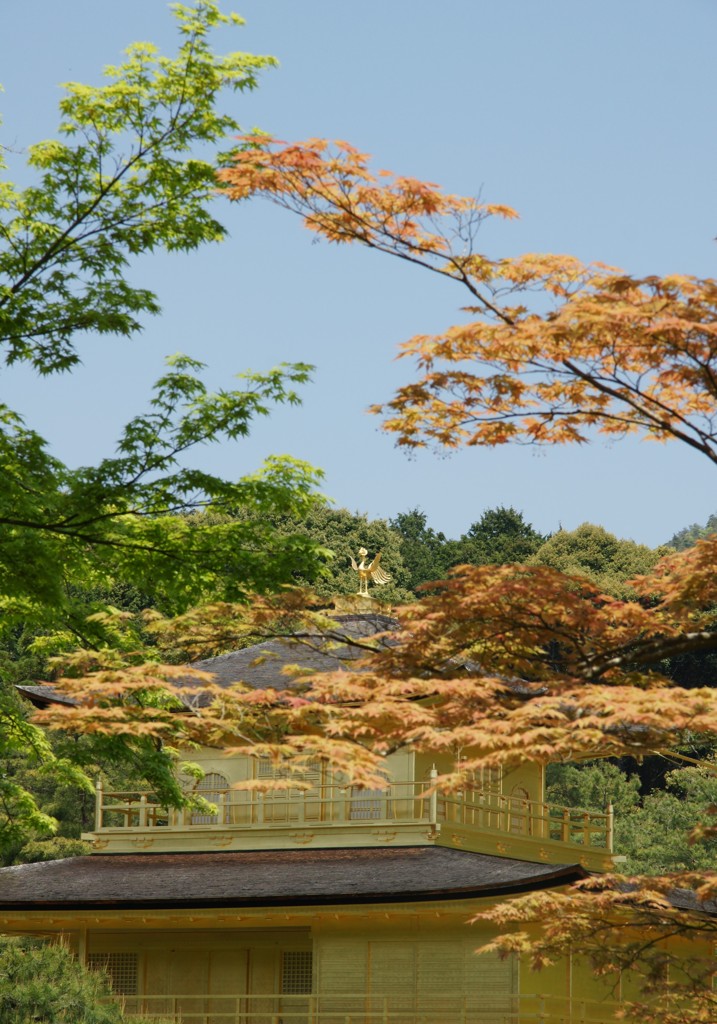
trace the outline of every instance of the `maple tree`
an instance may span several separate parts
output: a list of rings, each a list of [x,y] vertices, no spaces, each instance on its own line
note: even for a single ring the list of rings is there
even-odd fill
[[[586,266],[572,257],[534,254],[494,259],[475,249],[477,230],[487,217],[514,215],[509,209],[442,193],[436,186],[369,170],[368,158],[342,142],[332,149],[323,139],[289,147],[259,138],[222,176],[232,198],[260,194],[302,216],[308,228],[332,242],[358,242],[453,279],[467,290],[471,320],[433,336],[417,336],[403,345],[402,354],[416,359],[419,376],[377,410],[387,415],[384,426],[403,446],[582,443],[599,434],[615,439],[635,432],[656,440],[676,439],[717,462],[717,282],[684,276],[634,278],[608,266]],[[429,731],[429,743],[479,748],[481,765],[520,758],[570,760],[582,754],[643,753],[675,744],[684,729],[710,737],[716,734],[715,690],[684,691],[661,673],[664,657],[715,649],[715,536],[684,555],[669,556],[631,583],[641,602],[613,601],[579,577],[561,577],[539,570],[459,571],[437,596],[406,612],[404,646],[376,656],[376,676],[349,715],[355,735],[379,745],[396,730],[395,699],[430,694],[403,736],[419,744]],[[539,939],[524,929],[497,941],[502,951],[528,951],[537,966],[579,948],[602,973],[633,969],[643,976],[642,994],[627,1007],[633,1016],[666,1024],[714,1020],[713,963],[704,944],[715,932],[699,905],[715,897],[717,875],[690,875],[642,883],[609,878],[583,884],[568,894],[537,894],[503,904],[483,916],[501,927],[537,926]],[[676,885],[696,891],[691,908],[673,905]],[[446,680],[447,664],[470,667],[470,682]],[[703,939],[701,951],[690,954],[673,941],[680,937]],[[716,835],[714,827],[702,822],[693,838]]]
[[[272,457],[255,473],[227,480],[191,464],[198,449],[209,443],[244,438],[255,420],[279,404],[299,402],[298,389],[308,378],[311,367],[298,363],[244,376],[239,384],[213,393],[204,383],[202,363],[180,354],[173,356],[151,394],[148,410],[129,419],[112,454],[94,466],[70,467],[50,453],[47,441],[6,404],[0,405],[0,461],[4,483],[0,495],[0,755],[10,760],[19,749],[41,775],[91,789],[90,781],[69,755],[60,757],[18,706],[12,687],[54,654],[72,648],[150,656],[141,622],[116,612],[111,597],[118,583],[128,579],[166,613],[182,611],[195,602],[213,597],[240,598],[253,590],[273,589],[292,579],[293,571],[318,572],[324,560],[320,546],[299,531],[281,532],[270,525],[271,517],[301,516],[311,507],[319,473],[302,461]],[[163,250],[190,252],[223,239],[226,232],[216,217],[216,170],[227,158],[238,123],[223,107],[227,95],[252,89],[273,58],[241,53],[215,54],[210,41],[215,28],[242,20],[222,13],[214,0],[198,0],[192,5],[172,5],[180,41],[175,55],[163,55],[150,43],[130,45],[121,64],[106,68],[103,84],[66,83],[57,137],[28,147],[23,187],[6,179],[5,150],[0,150],[0,361],[7,366],[24,363],[43,376],[70,371],[79,362],[78,341],[83,335],[133,337],[141,331],[144,318],[161,312],[156,294],[134,283],[132,263],[140,255]],[[0,780],[0,847],[53,826],[17,776],[8,771]],[[157,754],[151,739],[127,735],[118,742],[135,768],[139,763],[171,800],[181,798],[168,757]],[[248,513],[230,520],[198,520],[196,510],[216,507]]]
[[[385,428],[407,447],[436,443],[443,446],[584,442],[595,432],[616,438],[639,431],[662,441],[672,436],[717,462],[714,407],[717,388],[713,370],[717,304],[717,282],[683,275],[635,278],[602,264],[586,265],[570,255],[541,254],[493,258],[475,249],[480,226],[490,217],[515,218],[512,208],[447,194],[434,184],[369,169],[369,158],[344,142],[313,141],[285,146],[261,136],[251,136],[232,166],[219,174],[231,199],[260,195],[302,216],[307,227],[331,243],[355,242],[394,256],[456,281],[470,296],[465,311],[480,318],[433,336],[418,336],[405,343],[401,353],[417,360],[420,376],[387,403]]]
[[[445,791],[466,789],[480,768],[613,755],[639,757],[677,744],[687,736],[717,736],[717,689],[677,687],[665,673],[665,658],[716,649],[717,537],[707,537],[685,552],[668,555],[630,583],[632,600],[619,600],[586,579],[541,565],[460,566],[421,600],[398,610],[399,629],[389,643],[362,641],[366,656],[362,673],[339,672],[300,680],[287,692],[220,689],[199,678],[197,682],[215,701],[198,715],[181,716],[146,706],[137,696],[156,690],[186,696],[171,666],[101,666],[66,686],[84,700],[81,708],[48,710],[41,719],[54,727],[111,733],[132,730],[178,742],[191,740],[282,759],[291,775],[319,755],[360,784],[380,785],[382,756],[404,745],[452,754],[456,768],[439,780]],[[343,142],[334,149],[321,140],[288,147],[254,135],[219,178],[231,199],[262,195],[301,215],[310,229],[332,242],[357,242],[453,279],[469,292],[471,322],[406,344],[403,354],[416,356],[421,376],[388,402],[386,427],[404,446],[583,442],[598,432],[617,437],[637,431],[657,440],[677,439],[717,461],[714,359],[716,283],[682,276],[635,279],[609,267],[588,267],[572,257],[533,254],[496,260],[474,250],[478,229],[485,218],[515,216],[509,208],[444,194],[436,186],[369,170],[368,159]],[[500,904],[489,919],[510,930],[524,923],[543,931],[508,931],[500,948],[527,951],[538,965],[578,944],[603,973],[629,967],[644,973],[645,990],[628,1009],[643,1019],[682,1024],[715,1020],[707,959],[666,943],[683,937],[709,939],[714,928],[700,911],[700,901],[714,898],[716,876],[688,874],[649,880],[608,877],[563,894],[537,894]],[[341,640],[334,622],[310,608],[311,595],[295,590],[242,605],[216,602],[155,625],[163,642],[198,654],[278,633],[312,644],[318,636]],[[691,892],[684,906],[664,896],[682,885]],[[695,840],[714,833],[708,814],[695,830]],[[679,957],[680,977],[664,973],[672,956]]]

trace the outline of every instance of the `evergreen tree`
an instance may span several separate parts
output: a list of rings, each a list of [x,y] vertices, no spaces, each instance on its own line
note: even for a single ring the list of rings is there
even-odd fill
[[[498,506],[494,509],[486,510],[478,521],[474,522],[466,533],[452,546],[451,557],[451,564],[467,563],[476,565],[522,563],[527,561],[541,546],[547,538],[538,533],[524,518],[522,513],[511,507]]]
[[[642,796],[639,774],[635,771],[629,774],[621,767],[609,761],[594,761],[576,765],[549,765],[547,771],[546,799],[559,805],[584,808],[613,806],[615,814],[615,851],[626,858],[624,869],[627,873],[657,875],[667,872],[699,870],[714,870],[717,863],[717,839],[691,844],[690,833],[696,823],[705,819],[705,808],[717,802],[717,766],[713,760],[702,767],[688,767],[671,770],[664,775],[664,786]]]
[[[713,513],[708,519],[705,525],[694,523],[676,532],[668,542],[668,546],[675,548],[677,550],[685,550],[694,545],[696,541],[717,532],[717,513]]]
[[[426,514],[418,508],[414,508],[405,513],[400,513],[389,521],[390,526],[401,535],[400,550],[408,576],[407,586],[412,590],[427,582],[443,579],[451,563],[450,556],[450,543],[443,534],[428,526]]]
[[[143,1017],[126,1018],[117,1004],[111,1001],[111,993],[107,977],[102,972],[85,969],[66,947],[33,939],[2,937],[0,941],[0,1024],[122,1024],[131,1018],[132,1024],[148,1024]],[[154,1017],[154,1024],[162,1023]]]

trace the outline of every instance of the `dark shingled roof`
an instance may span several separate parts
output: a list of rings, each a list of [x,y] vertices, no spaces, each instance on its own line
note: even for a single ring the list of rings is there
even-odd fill
[[[336,626],[330,634],[318,631],[314,634],[267,640],[243,649],[192,663],[192,667],[211,674],[216,685],[227,686],[240,682],[257,689],[287,689],[294,681],[292,675],[281,672],[286,666],[295,665],[308,672],[317,673],[351,669],[351,663],[365,655],[365,650],[340,642],[343,637],[352,640],[361,640],[380,633],[396,630],[399,622],[388,616],[376,613],[333,615]],[[192,699],[192,703],[204,703],[201,697]],[[189,684],[196,686],[196,681],[188,680]],[[383,643],[391,642],[384,637]]]
[[[19,865],[0,869],[0,910],[125,909],[324,905],[440,900],[503,895],[568,884],[587,876],[579,865],[548,865],[437,847],[419,847],[256,851],[168,854],[98,854],[62,860]]]
[[[283,674],[282,669],[289,665],[296,665],[308,672],[326,672],[340,670],[351,670],[351,663],[366,653],[361,648],[341,643],[341,639],[360,640],[381,633],[398,629],[398,620],[386,615],[372,612],[336,615],[330,616],[336,625],[331,633],[318,632],[295,637],[270,639],[237,651],[192,663],[192,667],[211,674],[213,683],[227,687],[236,683],[244,683],[256,689],[287,689],[294,681],[291,675]],[[17,685],[16,689],[37,707],[42,708],[54,703],[75,706],[79,702],[61,693],[49,685]],[[192,706],[201,706],[210,703],[210,698],[195,693],[186,703]],[[178,675],[173,681],[179,685],[197,686],[197,679],[182,676],[179,668]],[[385,637],[381,643],[391,643]]]
[[[685,889],[676,888],[670,891],[667,895],[671,904],[681,910],[695,911],[711,915],[712,916],[717,916],[717,900],[711,900],[700,902],[697,898],[695,892]]]
[[[16,688],[19,693],[24,696],[34,705],[40,709],[52,704],[59,704],[71,706],[76,706],[78,702],[66,695],[61,693],[51,686],[47,685],[41,685],[17,684]]]

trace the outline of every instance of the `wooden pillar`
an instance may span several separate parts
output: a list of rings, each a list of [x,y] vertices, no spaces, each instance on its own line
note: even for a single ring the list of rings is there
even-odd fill
[[[97,777],[96,786],[95,827],[96,831],[102,829],[103,819],[103,786],[101,777]]]

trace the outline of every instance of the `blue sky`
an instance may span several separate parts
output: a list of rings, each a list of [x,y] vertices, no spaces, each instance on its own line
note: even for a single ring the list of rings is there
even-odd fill
[[[521,220],[490,228],[480,242],[492,256],[551,250],[618,265],[636,274],[677,272],[714,276],[717,146],[715,130],[717,6],[710,0],[602,0],[598,5],[566,0],[445,0],[364,0],[359,6],[334,0],[238,0],[247,26],[217,35],[216,48],[275,54],[282,63],[253,95],[229,100],[239,120],[288,140],[316,136],[341,137],[374,154],[378,165],[439,182],[450,190],[514,206]],[[233,205],[223,202],[217,212],[232,234],[227,243],[186,256],[144,258],[132,269],[134,279],[158,292],[164,310],[134,341],[89,338],[81,344],[83,365],[70,376],[39,380],[26,370],[3,371],[1,397],[51,441],[53,452],[72,464],[92,462],[110,453],[122,422],[141,411],[166,354],[180,350],[206,361],[211,384],[225,387],[237,371],[266,368],[282,360],[304,360],[318,366],[301,408],[281,411],[257,427],[250,441],[202,450],[202,466],[231,477],[250,472],[271,452],[287,452],[326,469],[325,491],[340,505],[385,518],[418,505],[435,528],[455,537],[491,506],[512,504],[543,532],[592,520],[623,536],[657,545],[680,527],[717,511],[717,475],[704,459],[677,446],[634,441],[578,448],[474,450],[442,459],[426,452],[409,461],[364,411],[413,375],[409,363],[394,361],[399,342],[461,320],[459,288],[374,253],[317,244],[292,217],[261,202]],[[114,62],[128,42],[148,38],[170,52],[176,43],[172,22],[163,0],[5,0],[0,45],[4,143],[16,151],[55,132],[58,83],[70,79],[97,83],[102,65]]]

